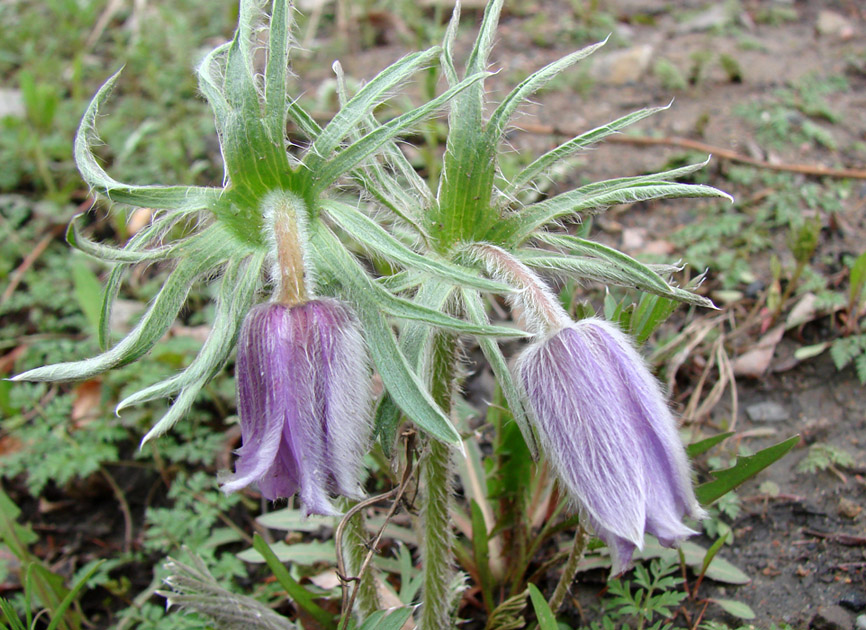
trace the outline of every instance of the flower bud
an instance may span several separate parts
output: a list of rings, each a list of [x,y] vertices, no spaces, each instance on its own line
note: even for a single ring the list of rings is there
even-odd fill
[[[629,566],[634,549],[642,549],[645,531],[656,536],[663,545],[670,546],[695,533],[681,522],[685,516],[699,519],[705,516],[693,493],[689,464],[672,415],[658,384],[626,336],[615,326],[603,320],[592,318],[572,323],[527,348],[517,360],[515,370],[533,411],[537,433],[555,472],[575,506],[611,551],[613,574],[619,574]]]
[[[334,299],[318,298],[295,306],[278,303],[262,304],[252,309],[245,318],[239,340],[236,370],[238,401],[243,444],[239,450],[235,473],[223,486],[224,492],[233,492],[255,482],[268,500],[299,494],[307,514],[334,515],[338,513],[330,501],[330,494],[360,497],[359,473],[371,432],[371,391],[367,352],[357,319],[346,305]]]

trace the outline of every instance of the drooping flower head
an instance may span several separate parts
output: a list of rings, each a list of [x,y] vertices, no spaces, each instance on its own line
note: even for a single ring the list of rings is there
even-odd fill
[[[233,492],[255,482],[266,499],[273,500],[298,493],[308,514],[334,515],[338,513],[330,501],[329,494],[360,497],[359,476],[362,458],[370,437],[370,376],[366,349],[357,320],[345,304],[331,298],[318,298],[294,306],[278,303],[262,304],[252,309],[245,319],[239,340],[236,372],[243,445],[239,450],[235,473],[223,486],[224,491]]]
[[[642,549],[645,531],[656,536],[663,545],[670,546],[695,533],[681,522],[685,516],[699,519],[705,516],[694,495],[687,458],[676,429],[676,424],[658,384],[627,337],[616,326],[594,317],[570,324],[525,349],[514,366],[535,417],[537,433],[554,470],[580,512],[611,551],[614,575],[628,568],[634,549]]]
[[[369,358],[359,323],[349,306],[333,298],[311,297],[313,279],[305,263],[306,217],[304,204],[293,195],[281,194],[267,198],[264,209],[268,239],[272,252],[272,276],[275,283],[274,302],[254,306],[244,319],[238,343],[236,377],[243,445],[239,450],[235,473],[222,487],[229,493],[256,482],[265,499],[274,500],[298,493],[307,514],[338,515],[329,497],[333,494],[359,498],[361,461],[369,441],[372,427]]]

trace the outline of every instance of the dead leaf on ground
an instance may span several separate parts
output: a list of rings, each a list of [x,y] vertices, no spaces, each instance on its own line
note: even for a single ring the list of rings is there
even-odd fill
[[[71,413],[71,419],[75,424],[75,428],[80,428],[87,422],[81,422],[98,417],[101,405],[102,384],[99,379],[91,379],[78,384],[73,391],[74,398]]]
[[[0,374],[7,374],[13,370],[15,362],[23,355],[27,348],[27,346],[22,344],[18,346],[0,358]]]
[[[765,374],[773,358],[776,347],[783,337],[785,330],[785,325],[778,325],[767,332],[752,349],[738,357],[733,363],[734,375],[758,378]]]

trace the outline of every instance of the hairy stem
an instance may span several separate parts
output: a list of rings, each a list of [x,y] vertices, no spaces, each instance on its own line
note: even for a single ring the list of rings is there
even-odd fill
[[[356,611],[359,620],[364,620],[379,609],[379,602],[375,579],[375,571],[370,566],[362,573],[368,551],[369,542],[364,527],[365,516],[363,511],[348,521],[342,542],[347,561],[346,571],[349,575],[361,577],[357,588]]]
[[[449,513],[453,496],[452,479],[452,448],[430,438],[427,451],[419,463],[422,489],[422,502],[421,525],[424,547],[422,552],[424,593],[419,626],[419,630],[446,630],[453,627],[452,616],[454,601],[453,535]],[[456,368],[457,344],[454,335],[438,334],[433,338],[431,393],[436,401],[446,412],[450,411]]]
[[[552,596],[549,603],[551,610],[556,614],[562,605],[570,587],[574,580],[577,572],[578,566],[584,554],[589,537],[582,526],[578,526],[571,551],[558,583]]]

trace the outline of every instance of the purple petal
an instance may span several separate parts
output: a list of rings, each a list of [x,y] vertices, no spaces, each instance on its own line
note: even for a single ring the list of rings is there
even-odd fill
[[[239,459],[236,464],[235,473],[223,487],[224,492],[234,492],[262,478],[274,464],[280,444],[286,410],[286,400],[281,394],[287,390],[288,374],[287,356],[280,342],[282,332],[288,326],[289,310],[282,305],[266,304],[253,308],[244,320],[238,344],[237,368],[238,400],[243,445],[238,451]]]
[[[237,367],[238,399],[243,445],[239,450],[235,474],[222,488],[228,493],[257,482],[264,497],[272,501],[298,492],[307,514],[337,515],[328,493],[360,496],[359,473],[371,431],[369,371],[366,348],[357,320],[348,308],[336,300],[318,299],[299,305],[265,304],[252,309],[245,320],[239,342]]]
[[[546,453],[564,486],[598,536],[606,542],[612,555],[614,574],[627,568],[634,550],[642,548],[645,530],[670,547],[694,532],[681,523],[685,515],[700,519],[705,515],[694,495],[688,461],[676,429],[676,424],[657,382],[629,340],[614,324],[592,318],[580,321],[529,347],[518,360],[515,367],[536,418],[536,426]]]
[[[518,360],[517,369],[535,415],[540,439],[553,466],[569,494],[590,517],[615,535],[631,542],[636,546],[642,546],[646,511],[646,484],[641,447],[629,417],[621,412],[621,402],[628,393],[603,355],[603,349],[592,345],[591,340],[572,328],[566,328],[544,342],[530,347]]]
[[[371,416],[372,393],[370,387],[370,372],[365,345],[357,319],[342,305],[335,301],[327,301],[328,308],[320,311],[322,321],[332,319],[334,326],[322,326],[319,384],[319,398],[324,401],[323,418],[329,457],[329,471],[337,494],[357,498],[362,496],[359,480],[363,455],[367,450],[372,427]]]

